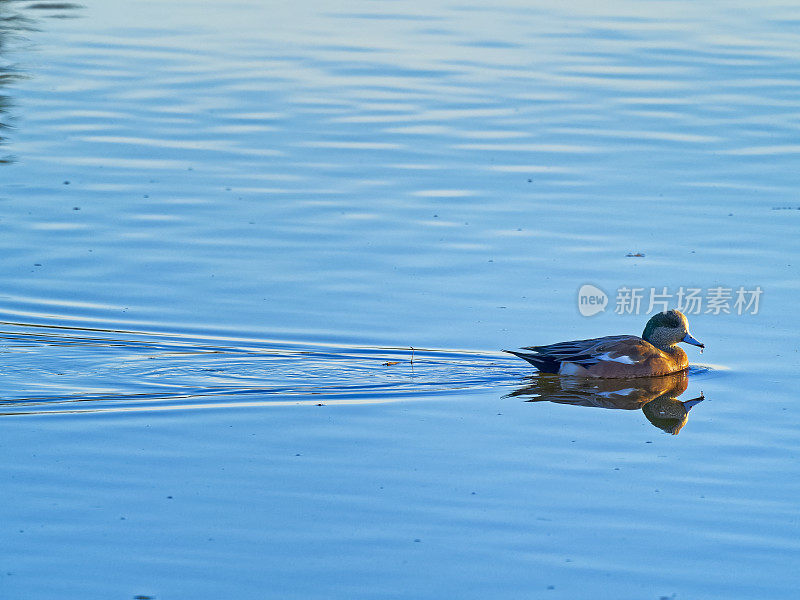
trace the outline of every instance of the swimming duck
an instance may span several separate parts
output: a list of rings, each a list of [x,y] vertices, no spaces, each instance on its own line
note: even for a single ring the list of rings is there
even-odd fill
[[[541,372],[582,377],[623,378],[659,376],[684,371],[688,366],[687,354],[675,344],[683,342],[704,348],[703,344],[689,334],[687,318],[679,311],[674,309],[655,314],[647,323],[641,338],[629,335],[611,336],[522,348],[533,352],[506,351],[531,363]]]

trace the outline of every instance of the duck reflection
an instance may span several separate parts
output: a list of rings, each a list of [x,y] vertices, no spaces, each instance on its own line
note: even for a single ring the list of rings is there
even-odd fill
[[[688,420],[688,414],[692,407],[704,400],[704,396],[682,401],[677,398],[686,391],[688,384],[688,376],[684,372],[659,377],[628,379],[596,379],[570,378],[544,374],[534,375],[528,378],[529,383],[505,397],[529,397],[525,402],[537,402],[546,401],[564,404],[611,409],[632,410],[641,409],[647,419],[655,426],[672,435],[677,435]]]
[[[11,127],[8,121],[9,110],[12,105],[12,101],[9,95],[4,92],[4,88],[24,75],[12,65],[8,59],[10,40],[20,38],[20,32],[35,32],[37,24],[40,17],[61,18],[70,18],[78,15],[77,9],[83,8],[78,4],[63,2],[38,2],[20,6],[5,0],[0,0],[0,164],[13,162],[11,157],[3,155],[1,147],[7,143],[5,131]]]
[[[9,108],[10,100],[7,94],[3,93],[3,88],[12,80],[14,75],[6,60],[7,48],[7,40],[10,32],[12,31],[16,16],[10,13],[5,2],[0,2],[0,145],[5,144],[5,139],[4,132],[9,126],[7,122],[6,117]],[[0,155],[0,164],[10,162],[8,158]]]

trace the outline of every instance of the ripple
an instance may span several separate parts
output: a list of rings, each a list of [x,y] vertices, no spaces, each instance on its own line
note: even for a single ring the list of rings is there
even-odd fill
[[[412,196],[443,198],[457,198],[475,195],[475,192],[470,190],[450,189],[433,189],[429,190],[421,190],[412,192]]]
[[[182,336],[167,336],[129,331],[91,330],[92,336],[41,327],[35,332],[0,332],[4,367],[0,415],[146,410],[163,410],[297,404],[383,403],[393,401],[436,397],[515,382],[519,375],[517,365],[501,353],[480,353],[452,350],[349,347],[292,344],[257,340],[240,340],[237,345],[228,340]]]
[[[735,155],[740,156],[761,156],[784,155],[795,155],[800,153],[800,144],[785,144],[781,145],[777,145],[755,146],[733,149],[725,151],[721,151],[721,154]]]
[[[516,152],[524,151],[529,152],[558,153],[572,153],[579,154],[600,152],[601,148],[596,146],[586,145],[562,144],[529,144],[469,143],[467,144],[456,144],[454,147],[461,149],[470,150]]]

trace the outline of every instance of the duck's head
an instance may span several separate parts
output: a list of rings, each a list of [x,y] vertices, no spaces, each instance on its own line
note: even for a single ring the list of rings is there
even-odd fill
[[[683,342],[704,348],[704,344],[692,337],[688,330],[688,322],[685,316],[680,311],[673,309],[655,314],[647,323],[643,333],[642,338],[661,349],[667,349],[681,342]]]

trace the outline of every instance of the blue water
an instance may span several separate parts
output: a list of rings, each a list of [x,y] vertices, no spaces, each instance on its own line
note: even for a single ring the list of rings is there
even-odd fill
[[[0,424],[0,549],[0,596],[4,599],[98,598],[477,598],[751,599],[795,598],[800,554],[797,514],[800,424],[792,381],[800,372],[794,305],[798,296],[800,100],[800,8],[780,3],[662,2],[453,4],[446,2],[237,3],[88,1],[80,3],[0,2]],[[618,288],[676,292],[681,288],[763,290],[758,311],[688,314],[691,328],[707,349],[686,348],[693,366],[679,388],[577,389],[533,375],[530,366],[500,350],[577,338],[641,332],[651,308],[617,314]],[[609,293],[608,310],[589,318],[579,314],[577,292],[586,283]],[[676,421],[659,420],[655,409],[676,411]]]

